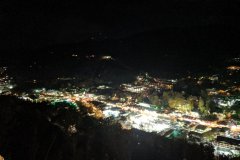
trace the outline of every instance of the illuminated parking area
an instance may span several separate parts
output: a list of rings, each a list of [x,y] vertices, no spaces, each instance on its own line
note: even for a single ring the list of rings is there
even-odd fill
[[[113,107],[113,105],[109,105],[103,110],[104,118],[108,118],[111,117],[116,119],[120,117],[124,117],[124,120],[118,122],[122,125],[122,128],[133,129],[133,128],[147,132],[151,132],[160,133],[163,131],[168,129],[171,128],[171,127],[166,120],[163,120],[159,118],[159,114],[158,114],[154,111],[150,111],[146,109],[142,110],[137,108],[133,109],[134,108],[130,109],[128,108],[132,108],[127,106],[125,107],[122,106],[122,108],[118,107]]]
[[[164,123],[160,123],[156,118],[141,114],[140,115],[132,116],[129,117],[129,123],[132,124],[132,128],[138,129],[141,130],[148,132],[154,132],[159,133],[169,128],[170,128],[170,126]]]

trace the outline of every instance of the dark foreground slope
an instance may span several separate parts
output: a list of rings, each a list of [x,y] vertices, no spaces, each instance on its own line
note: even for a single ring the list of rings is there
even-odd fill
[[[82,159],[89,160],[98,159],[111,160],[109,159],[124,160],[151,160],[155,159],[172,160],[185,159],[204,160],[213,159],[213,149],[210,147],[204,147],[200,145],[187,144],[184,140],[171,140],[165,139],[155,134],[147,133],[137,130],[131,130],[129,131],[123,130],[117,125],[110,125],[106,122],[98,121],[87,116],[83,108],[82,108],[80,112],[67,108],[53,108],[44,104],[35,104],[24,102],[13,97],[2,97],[0,99],[0,154],[4,156],[7,160],[19,159],[30,160],[66,160],[64,159],[73,160]],[[76,126],[77,133],[71,132],[71,126]]]

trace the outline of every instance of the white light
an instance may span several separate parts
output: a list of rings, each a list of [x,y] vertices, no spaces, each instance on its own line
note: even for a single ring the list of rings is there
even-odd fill
[[[106,118],[111,117],[118,117],[120,115],[120,111],[106,110],[104,110],[103,113]]]
[[[101,59],[106,60],[111,60],[114,59],[110,56],[102,56]]]
[[[9,89],[13,89],[15,87],[13,85],[9,85]]]
[[[144,103],[138,103],[137,105],[148,108],[150,108],[150,104]]]

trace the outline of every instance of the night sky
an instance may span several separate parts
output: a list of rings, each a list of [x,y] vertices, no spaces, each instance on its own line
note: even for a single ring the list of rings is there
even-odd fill
[[[97,1],[99,2],[90,1],[81,3],[74,1],[42,0],[32,1],[4,0],[0,2],[0,21],[1,49],[2,53],[15,53],[24,50],[35,50],[51,46],[74,44],[79,45],[85,42],[90,43],[100,43],[104,46],[108,46],[110,51],[123,54],[130,52],[150,52],[157,55],[159,51],[170,52],[175,52],[192,54],[194,52],[218,53],[239,54],[239,38],[240,34],[238,21],[240,20],[239,14],[240,10],[238,1],[218,0],[161,0],[159,4],[148,1],[142,2],[134,2],[128,1],[124,2],[116,1]]]

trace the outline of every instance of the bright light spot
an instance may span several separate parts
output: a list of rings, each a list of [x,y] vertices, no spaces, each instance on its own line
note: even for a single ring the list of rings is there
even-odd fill
[[[151,104],[144,103],[138,103],[137,105],[148,108],[152,107],[149,105]]]
[[[116,110],[114,110],[116,111],[112,110],[108,109],[110,110],[104,110],[103,113],[106,118],[111,117],[118,117],[120,115],[120,111]]]
[[[72,54],[72,57],[78,57],[78,55],[76,54]]]
[[[102,56],[101,59],[104,60],[113,60],[112,56]]]

